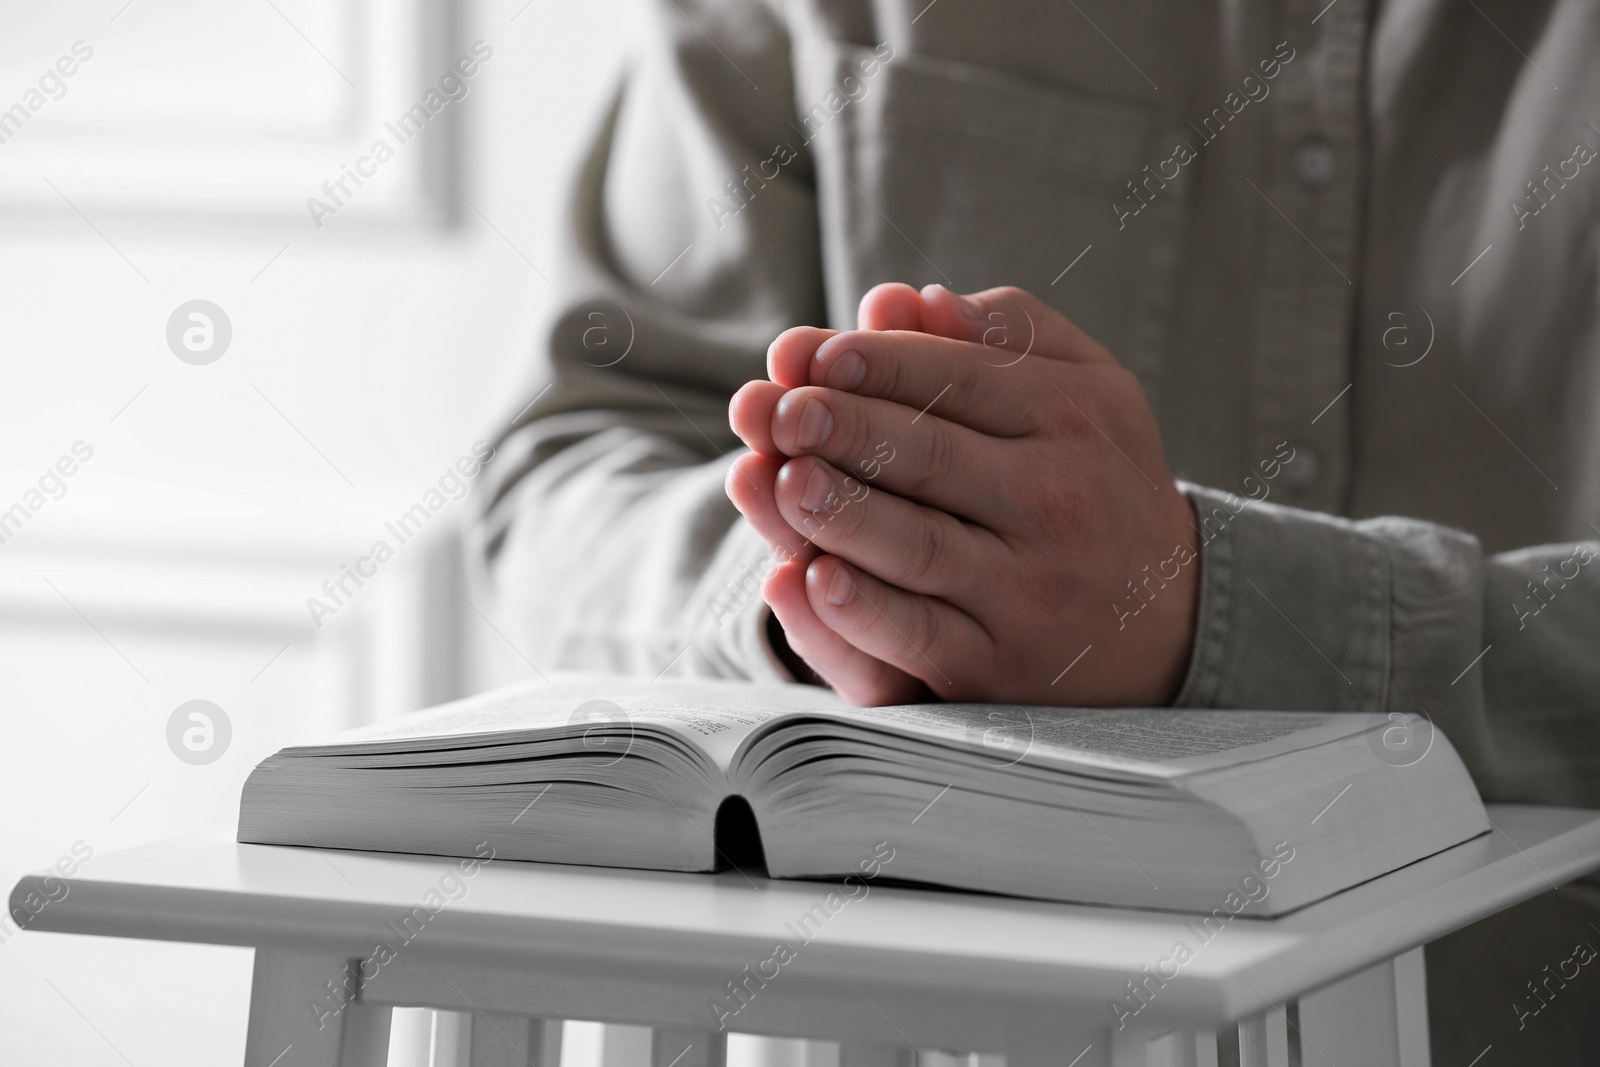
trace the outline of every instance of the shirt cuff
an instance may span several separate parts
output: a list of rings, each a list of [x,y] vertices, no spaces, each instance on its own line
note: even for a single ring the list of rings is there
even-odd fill
[[[1195,638],[1188,674],[1174,704],[1181,707],[1290,710],[1376,710],[1384,707],[1390,668],[1392,567],[1383,541],[1346,520],[1255,499],[1180,482],[1192,502],[1200,544],[1201,588]]]

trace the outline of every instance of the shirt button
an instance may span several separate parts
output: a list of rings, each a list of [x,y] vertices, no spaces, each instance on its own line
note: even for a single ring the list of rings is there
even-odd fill
[[[1320,472],[1320,460],[1315,450],[1305,445],[1296,445],[1291,459],[1282,463],[1279,475],[1282,484],[1291,492],[1299,493],[1309,489],[1316,480]]]
[[[1293,168],[1298,179],[1305,186],[1312,189],[1321,189],[1333,180],[1336,170],[1336,154],[1331,145],[1319,138],[1312,137],[1303,141],[1294,152]]]

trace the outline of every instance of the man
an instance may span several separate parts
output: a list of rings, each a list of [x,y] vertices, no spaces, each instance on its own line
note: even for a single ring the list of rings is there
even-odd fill
[[[1488,800],[1600,806],[1600,620],[1596,205],[1600,195],[1600,9],[1580,2],[1438,2],[1028,3],[677,0],[659,6],[643,55],[583,160],[558,257],[560,297],[530,406],[501,443],[486,541],[503,604],[539,665],[818,680],[861,702],[934,698],[1427,713],[1451,739]],[[1464,1063],[1491,1042],[1509,1063],[1600,1058],[1584,990],[1530,1015],[1525,984],[1600,930],[1600,894],[1580,883],[1430,948],[1435,1057]]]

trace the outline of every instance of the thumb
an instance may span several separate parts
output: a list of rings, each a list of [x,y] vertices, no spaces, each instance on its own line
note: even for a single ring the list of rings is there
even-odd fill
[[[922,300],[915,288],[903,283],[892,282],[877,284],[861,298],[858,307],[858,328],[864,330],[887,331],[893,330],[922,331],[920,316]]]
[[[923,332],[984,345],[995,352],[994,362],[1009,363],[1019,361],[1029,354],[1070,362],[1116,362],[1110,353],[1066,317],[1023,289],[1007,286],[961,295],[934,283],[921,289],[922,309],[920,319]]]

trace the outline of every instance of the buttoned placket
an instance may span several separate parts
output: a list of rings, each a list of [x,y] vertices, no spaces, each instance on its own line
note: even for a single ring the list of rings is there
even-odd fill
[[[1348,488],[1353,403],[1352,354],[1362,202],[1360,187],[1363,150],[1362,90],[1369,0],[1292,0],[1286,7],[1284,26],[1308,28],[1283,34],[1297,53],[1284,67],[1269,101],[1269,127],[1255,205],[1261,213],[1258,294],[1251,334],[1252,405],[1249,450],[1253,469],[1276,456],[1283,441],[1294,449],[1294,458],[1283,465],[1274,487],[1283,503],[1335,512],[1343,511]]]

